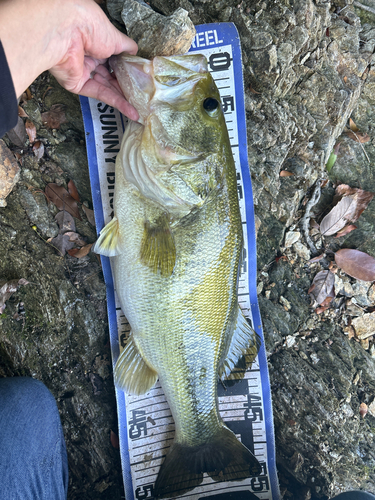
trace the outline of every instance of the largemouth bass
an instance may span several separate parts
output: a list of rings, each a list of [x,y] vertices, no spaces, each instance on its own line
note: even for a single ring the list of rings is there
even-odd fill
[[[130,394],[145,394],[159,378],[172,412],[175,424],[175,438],[160,469],[155,485],[154,497],[177,496],[201,484],[205,471],[214,481],[241,480],[261,473],[259,462],[225,425],[218,412],[217,393],[218,377],[228,377],[244,355],[251,363],[258,352],[259,338],[249,326],[238,305],[237,290],[243,239],[234,162],[217,88],[207,68],[206,59],[201,55],[156,57],[151,61],[124,54],[111,57],[110,63],[128,101],[135,106],[139,114],[139,121],[128,123],[116,162],[114,217],[102,230],[94,250],[110,257],[117,292],[123,311],[131,326],[131,333],[115,367],[115,384]]]

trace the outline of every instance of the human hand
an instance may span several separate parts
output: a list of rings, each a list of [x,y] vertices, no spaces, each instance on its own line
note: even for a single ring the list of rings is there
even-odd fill
[[[0,0],[0,36],[11,72],[17,97],[21,94],[39,74],[48,69],[63,87],[71,92],[95,98],[115,107],[132,120],[138,120],[138,113],[126,100],[115,78],[109,72],[105,64],[108,58],[113,54],[124,52],[135,54],[137,50],[136,43],[116,29],[110,22],[98,5],[92,0]]]

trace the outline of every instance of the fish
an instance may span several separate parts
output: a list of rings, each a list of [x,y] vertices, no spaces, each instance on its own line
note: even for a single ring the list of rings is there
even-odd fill
[[[94,251],[110,257],[116,292],[131,330],[114,370],[115,385],[127,393],[138,395],[147,393],[159,379],[171,410],[175,425],[175,437],[161,465],[155,484],[153,494],[155,498],[176,497],[200,485],[206,472],[214,481],[238,481],[261,474],[261,466],[256,458],[224,423],[218,411],[217,387],[218,379],[242,377],[241,360],[246,360],[245,366],[255,360],[261,340],[249,325],[238,304],[237,293],[243,244],[243,233],[238,199],[235,166],[218,90],[209,71],[206,58],[201,53],[144,59],[124,53],[110,58],[110,65],[126,98],[139,112],[139,120],[128,122],[116,161],[115,176],[114,217],[100,232]]]

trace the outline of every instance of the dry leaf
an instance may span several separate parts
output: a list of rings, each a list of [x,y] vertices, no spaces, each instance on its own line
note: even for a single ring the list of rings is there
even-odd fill
[[[336,189],[336,195],[343,195],[343,197],[323,219],[320,225],[321,234],[327,236],[332,235],[344,228],[348,222],[355,222],[366,208],[373,198],[374,194],[360,189],[350,187],[346,185],[339,185]]]
[[[64,233],[66,234],[59,234],[54,238],[50,241],[50,244],[59,252],[61,256],[65,256],[66,252],[73,248],[75,243],[71,241],[70,242],[69,233]]]
[[[86,242],[78,233],[71,231],[65,233],[69,238],[70,241],[73,242],[81,247],[86,245]]]
[[[322,307],[328,307],[329,305],[332,301],[334,297],[332,296],[328,296],[321,304]]]
[[[335,237],[338,238],[344,236],[348,234],[354,230],[358,227],[352,224],[345,227],[340,231],[337,233]]]
[[[355,123],[354,122],[350,117],[349,119],[349,124],[350,130],[352,130],[354,132],[358,132],[359,130]]]
[[[63,234],[69,231],[74,232],[76,231],[75,223],[73,218],[71,214],[67,211],[65,210],[61,210],[55,217],[55,219],[59,226],[59,234]]]
[[[65,115],[65,106],[61,104],[55,104],[51,106],[49,111],[42,113],[41,117],[44,125],[45,125],[49,128],[54,129],[59,129],[61,124],[68,122]]]
[[[115,449],[119,449],[119,438],[117,434],[111,430],[110,433],[110,440],[111,444]]]
[[[368,411],[368,407],[365,403],[361,403],[360,406],[359,412],[362,418],[364,418],[366,415]]]
[[[38,160],[42,158],[44,154],[44,146],[43,142],[39,141],[36,141],[33,146],[33,151]]]
[[[317,308],[316,307],[315,312],[316,314],[320,314],[326,310],[329,309],[329,306],[321,306]]]
[[[18,106],[18,116],[21,117],[26,118],[24,117],[28,118],[28,116],[24,109],[20,106]]]
[[[12,143],[21,148],[23,148],[25,144],[27,137],[27,135],[24,122],[21,117],[18,117],[17,125],[12,129],[8,131],[6,135]]]
[[[28,118],[25,122],[25,126],[26,132],[29,138],[30,143],[33,144],[35,141],[37,133],[36,131],[36,127],[34,123],[30,120]]]
[[[30,283],[24,278],[18,280],[16,279],[8,281],[0,281],[0,314],[2,314],[6,306],[5,302],[10,298],[13,293],[17,291],[20,285],[26,285]]]
[[[80,202],[80,198],[76,187],[73,181],[74,180],[70,180],[68,184],[68,191],[71,196],[78,202]]]
[[[363,133],[357,132],[347,131],[347,136],[355,141],[363,144],[369,142],[371,138],[370,137],[367,133]]]
[[[375,258],[365,253],[355,249],[341,249],[335,253],[335,259],[337,266],[341,268],[345,273],[357,279],[364,281],[375,281]]]
[[[60,210],[65,210],[69,212],[73,216],[81,220],[81,217],[79,213],[77,203],[64,187],[58,185],[54,183],[50,183],[46,186],[45,191],[46,195],[50,201],[56,205]]]
[[[281,170],[279,175],[281,176],[279,177],[286,177],[293,176],[294,174],[294,173],[289,171],[283,170]]]
[[[336,206],[325,216],[321,222],[320,227],[320,231],[322,235],[327,236],[332,235],[341,230],[347,223],[353,219],[355,214],[356,208],[356,204],[352,196],[347,196],[342,198]]]
[[[310,259],[308,262],[309,263],[313,263],[317,262],[321,260],[325,257],[325,254],[322,254],[320,255]]]
[[[94,226],[95,226],[95,220],[94,211],[88,208],[84,205],[82,205],[82,209],[83,209],[90,224]]]
[[[68,254],[77,258],[81,258],[87,255],[90,251],[93,244],[88,244],[79,249],[74,248],[74,249],[68,251]]]
[[[333,273],[327,270],[318,272],[314,279],[312,285],[308,292],[311,296],[318,304],[322,305],[328,297],[334,298],[335,296],[334,286],[335,278]]]

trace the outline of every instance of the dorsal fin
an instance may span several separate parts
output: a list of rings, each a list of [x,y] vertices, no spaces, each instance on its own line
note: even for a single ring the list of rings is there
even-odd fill
[[[261,342],[259,335],[252,329],[238,305],[237,318],[234,331],[232,336],[226,357],[219,367],[219,377],[223,379],[238,379],[242,378],[248,366],[250,366],[254,360],[258,352]],[[245,362],[241,363],[242,357],[245,357]]]

